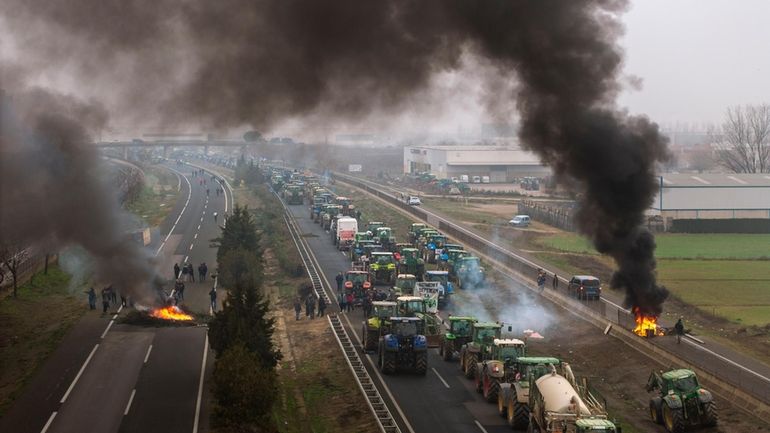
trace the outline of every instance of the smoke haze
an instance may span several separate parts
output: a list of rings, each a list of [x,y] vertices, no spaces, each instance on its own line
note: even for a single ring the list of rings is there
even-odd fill
[[[230,128],[248,125],[263,131],[283,122],[310,120],[311,128],[342,122],[350,124],[377,119],[383,124],[406,113],[432,110],[439,113],[459,97],[462,85],[435,93],[436,77],[450,77],[453,72],[472,70],[478,102],[490,118],[508,120],[517,111],[522,145],[538,153],[560,178],[576,183],[583,194],[577,224],[601,252],[612,256],[619,266],[611,284],[627,290],[626,304],[640,307],[644,313],[658,314],[668,292],[655,281],[654,238],[639,225],[655,194],[655,165],[667,157],[666,143],[655,124],[645,118],[626,115],[615,103],[621,84],[622,53],[616,41],[623,31],[618,18],[629,6],[626,0],[515,1],[417,0],[364,2],[356,0],[265,0],[188,1],[181,4],[164,1],[101,1],[72,0],[59,2],[8,0],[0,28],[25,33],[28,50],[15,50],[20,64],[48,70],[63,65],[68,72],[86,76],[85,93],[103,97],[124,118],[157,118],[169,126],[193,122],[208,127]],[[48,132],[80,137],[83,132],[51,119],[34,129],[56,142]]]

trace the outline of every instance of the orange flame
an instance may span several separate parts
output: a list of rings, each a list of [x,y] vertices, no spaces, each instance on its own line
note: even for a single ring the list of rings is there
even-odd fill
[[[153,317],[166,320],[189,321],[193,320],[192,316],[185,313],[180,309],[176,306],[170,306],[163,308],[157,308],[151,311],[150,314]]]
[[[635,317],[636,326],[633,331],[633,332],[642,337],[655,336],[661,336],[665,334],[662,329],[658,327],[657,322],[658,317],[653,315],[644,315],[637,306],[633,309]]]

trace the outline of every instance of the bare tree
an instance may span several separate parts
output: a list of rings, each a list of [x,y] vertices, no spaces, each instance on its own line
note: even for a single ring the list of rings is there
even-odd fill
[[[726,117],[720,128],[711,133],[716,152],[716,160],[722,166],[736,173],[765,173],[770,171],[770,104],[728,107]]]
[[[4,266],[8,271],[11,274],[13,287],[13,297],[17,298],[18,279],[20,266],[27,258],[28,254],[28,250],[19,244],[10,243],[6,243],[0,246],[0,265]]]

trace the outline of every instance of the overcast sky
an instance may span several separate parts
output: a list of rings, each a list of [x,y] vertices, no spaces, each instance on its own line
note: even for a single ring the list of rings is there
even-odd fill
[[[727,106],[742,104],[770,102],[770,0],[635,0],[632,9],[624,16],[627,32],[621,44],[626,48],[626,72],[643,78],[642,91],[630,91],[623,95],[620,102],[634,113],[645,113],[660,123],[717,121],[721,119]]]

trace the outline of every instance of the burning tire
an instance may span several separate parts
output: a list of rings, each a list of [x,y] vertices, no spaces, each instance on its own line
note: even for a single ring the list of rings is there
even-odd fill
[[[707,402],[709,403],[704,403],[703,408],[703,425],[710,427],[716,426],[718,422],[718,414],[716,405],[712,402]]]
[[[681,408],[672,408],[667,404],[663,404],[663,412],[662,410],[664,424],[667,430],[672,433],[683,433],[685,430],[685,425],[683,411]]]
[[[662,401],[659,397],[654,397],[656,398],[651,399],[649,403],[649,411],[651,419],[654,423],[659,424],[663,424],[663,420],[661,411],[661,407]]]

